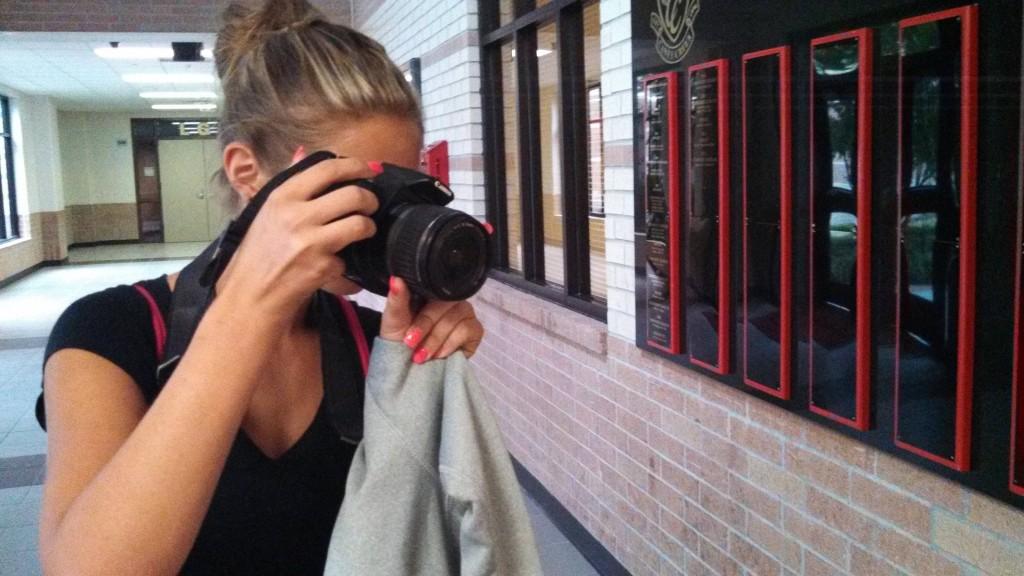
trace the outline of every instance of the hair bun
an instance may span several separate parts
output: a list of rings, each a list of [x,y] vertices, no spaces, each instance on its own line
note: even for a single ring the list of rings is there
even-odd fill
[[[293,31],[309,26],[323,18],[323,14],[306,0],[266,0],[258,10],[237,2],[232,2],[225,10],[222,17],[224,23],[218,34],[215,51],[215,58],[217,71],[222,80],[231,73],[240,58],[250,52],[260,44],[262,37],[268,34]]]

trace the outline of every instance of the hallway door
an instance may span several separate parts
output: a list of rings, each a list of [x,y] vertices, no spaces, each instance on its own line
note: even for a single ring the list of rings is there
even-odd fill
[[[206,172],[204,168],[204,140],[159,140],[158,147],[165,242],[183,242],[206,241],[210,239],[208,218]]]
[[[205,186],[206,194],[209,235],[210,239],[216,238],[226,227],[233,214],[229,208],[229,195],[235,194],[230,190],[222,188],[216,175],[222,165],[221,149],[218,140],[214,139],[203,140]]]

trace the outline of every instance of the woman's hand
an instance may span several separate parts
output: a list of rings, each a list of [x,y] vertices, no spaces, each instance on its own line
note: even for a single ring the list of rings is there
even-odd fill
[[[390,289],[381,324],[380,336],[387,340],[402,341],[415,351],[413,361],[418,364],[434,359],[443,359],[460,350],[469,358],[475,353],[484,335],[483,327],[476,317],[472,305],[465,301],[452,302],[436,301],[428,302],[414,318],[410,305],[411,293],[405,282],[397,277],[391,277]]]
[[[372,178],[376,173],[365,162],[350,158],[325,160],[290,178],[270,195],[218,284],[218,294],[231,294],[231,299],[257,308],[260,314],[283,320],[292,318],[314,292],[330,282],[342,278],[346,267],[337,253],[350,244],[374,236],[376,228],[370,216],[379,208],[375,194],[355,186],[348,186],[321,195],[322,191],[338,182]]]

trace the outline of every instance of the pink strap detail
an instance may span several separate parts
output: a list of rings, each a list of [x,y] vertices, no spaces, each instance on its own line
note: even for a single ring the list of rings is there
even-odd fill
[[[134,287],[146,300],[150,309],[152,325],[156,341],[156,349],[159,361],[163,360],[165,350],[167,335],[166,325],[162,314],[153,296],[147,289],[137,283]]]
[[[369,351],[369,347],[357,313],[351,302],[346,298],[339,296],[338,298],[347,321],[349,330],[355,340],[359,354],[364,377],[368,374]]]

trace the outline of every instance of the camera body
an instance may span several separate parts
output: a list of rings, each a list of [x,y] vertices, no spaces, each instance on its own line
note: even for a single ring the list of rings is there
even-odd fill
[[[387,295],[390,275],[401,277],[415,294],[425,299],[454,301],[467,299],[478,291],[486,280],[489,267],[489,234],[481,223],[467,214],[446,207],[455,197],[447,185],[422,172],[384,163],[382,173],[372,179],[338,184],[331,189],[354,184],[374,193],[379,201],[379,208],[372,217],[378,230],[374,237],[350,245],[338,254],[346,261],[346,276],[367,290],[380,295]]]

